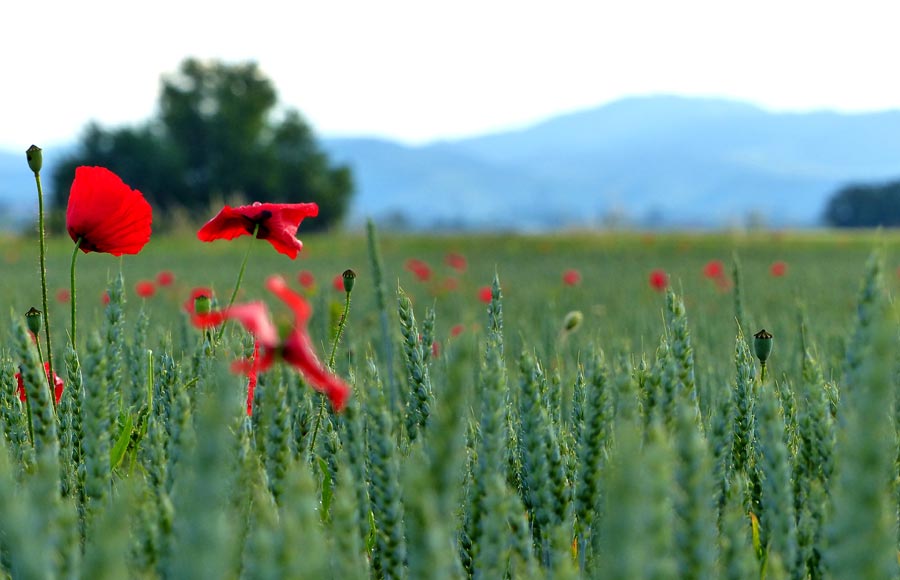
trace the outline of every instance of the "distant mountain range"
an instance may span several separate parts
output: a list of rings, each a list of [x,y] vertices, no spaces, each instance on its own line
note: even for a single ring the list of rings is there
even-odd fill
[[[778,225],[816,225],[831,194],[847,182],[900,179],[900,110],[868,114],[808,113],[772,113],[742,102],[665,96],[624,99],[595,109],[564,115],[524,129],[474,138],[409,147],[377,139],[330,139],[324,143],[334,157],[352,166],[360,188],[351,213],[354,220],[369,215],[385,220],[404,216],[413,226],[462,225],[480,227],[550,228],[560,226],[590,226],[626,218],[630,223],[651,226],[719,226],[742,222],[751,216]]]
[[[814,113],[773,113],[745,103],[725,100],[656,96],[623,99],[597,108],[556,117],[527,128],[466,139],[411,146],[374,138],[324,139],[323,146],[334,159],[352,166],[358,189],[351,208],[350,223],[360,223],[365,216],[414,228],[479,228],[534,229],[588,226],[619,221],[646,226],[723,226],[742,222],[751,217],[776,225],[813,225],[818,223],[828,198],[845,183],[900,178],[900,110],[864,114]],[[34,213],[34,182],[26,164],[23,153],[0,153],[0,217],[1,221]]]

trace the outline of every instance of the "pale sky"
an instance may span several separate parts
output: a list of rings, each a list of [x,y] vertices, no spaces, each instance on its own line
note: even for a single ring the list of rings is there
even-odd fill
[[[742,99],[775,110],[833,109],[852,112],[900,107],[900,34],[900,1],[687,0],[549,1],[320,0],[315,2],[282,0],[129,2],[120,0],[5,1],[0,14],[0,148],[13,150],[73,140],[90,119],[108,126],[140,122],[154,113],[161,73],[174,72],[183,58],[190,56],[238,61],[254,60],[273,82],[283,104],[299,109],[320,135],[382,136],[411,143],[472,135],[530,124],[560,113],[592,107],[626,96],[664,93]]]

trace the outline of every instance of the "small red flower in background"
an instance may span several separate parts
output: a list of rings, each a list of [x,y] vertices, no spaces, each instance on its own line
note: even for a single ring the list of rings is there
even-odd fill
[[[467,269],[467,261],[465,257],[460,254],[456,253],[448,253],[445,259],[446,264],[455,270],[461,273]]]
[[[777,261],[772,264],[770,268],[770,272],[771,276],[776,277],[784,277],[787,273],[787,264],[783,261]]]
[[[460,324],[457,324],[450,328],[450,336],[452,337],[456,337],[463,333],[465,329],[464,325]]]
[[[479,300],[485,303],[490,303],[492,299],[492,288],[489,286],[482,286],[478,292],[478,296]]]
[[[267,288],[287,305],[294,312],[294,325],[287,337],[281,341],[264,302],[257,302],[235,305],[224,310],[196,316],[201,326],[215,326],[229,319],[235,320],[254,336],[260,347],[260,353],[256,360],[238,362],[235,368],[248,374],[267,370],[277,357],[299,370],[309,384],[328,397],[335,411],[342,410],[350,393],[350,388],[341,378],[331,372],[317,357],[307,327],[312,312],[309,303],[299,294],[290,289],[281,276],[271,276],[266,283]]]
[[[139,191],[130,189],[117,175],[103,167],[81,167],[76,169],[68,200],[66,216],[66,228],[73,241],[81,240],[80,248],[83,253],[94,252],[109,253],[116,256],[138,253],[149,240],[151,233],[152,209]]]
[[[301,286],[307,289],[312,288],[315,284],[315,278],[311,271],[306,270],[302,270],[298,275],[298,281]]]
[[[344,292],[344,285],[343,278],[342,274],[337,274],[332,281],[332,285],[335,290],[340,292]]]
[[[665,290],[668,286],[669,282],[669,278],[666,272],[661,269],[654,269],[649,276],[649,283],[654,290],[661,291]]]
[[[163,287],[167,287],[172,285],[174,281],[174,273],[168,270],[164,270],[159,272],[156,277],[156,281],[159,286]]]
[[[405,269],[413,273],[419,281],[426,282],[431,278],[432,272],[427,263],[417,259],[408,259],[405,263]]]
[[[251,205],[233,208],[227,205],[198,231],[197,237],[202,241],[209,242],[220,239],[230,240],[240,236],[256,234],[257,239],[267,240],[278,252],[294,259],[302,248],[302,242],[295,237],[303,218],[316,217],[318,213],[318,206],[314,203],[282,204],[256,202]]]
[[[69,290],[65,289],[59,289],[56,293],[55,297],[58,302],[63,304],[69,302],[71,297]]]
[[[54,372],[54,391],[55,403],[58,405],[64,390],[64,381]],[[27,397],[21,372],[15,374],[15,378],[17,382],[17,393],[21,402],[26,402]],[[44,362],[45,373],[49,379],[49,366],[49,362]]]
[[[459,287],[459,281],[454,277],[449,277],[444,280],[442,286],[443,290],[449,292],[456,291]]]
[[[564,284],[570,286],[574,286],[580,283],[581,279],[581,275],[579,271],[575,269],[567,269],[563,274],[562,279]]]
[[[435,340],[432,344],[431,350],[432,352],[432,358],[436,359],[439,358],[441,350],[441,346],[439,341]]]
[[[156,289],[154,283],[147,280],[143,280],[136,283],[135,288],[135,292],[139,297],[144,298],[148,298],[152,297],[155,293]]]
[[[108,291],[104,291],[101,296],[101,301],[104,306],[108,305],[110,302],[110,297]]]
[[[707,278],[715,280],[724,276],[724,263],[720,260],[711,260],[704,266],[703,275]]]

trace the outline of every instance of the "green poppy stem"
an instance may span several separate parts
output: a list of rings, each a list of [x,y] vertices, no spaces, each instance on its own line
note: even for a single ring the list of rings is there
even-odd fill
[[[333,343],[328,364],[328,369],[333,372],[337,347],[341,339],[346,324],[350,309],[351,297],[351,292],[347,291],[346,296],[345,303],[343,312],[341,316]],[[320,403],[313,434],[310,445],[310,453],[314,453],[317,436],[326,405],[326,396],[319,392]]]
[[[247,249],[242,262],[236,283],[233,290],[229,301],[227,307],[231,307],[233,305],[242,282],[249,256],[253,248],[253,243],[251,239],[251,242]],[[216,337],[217,344],[221,339],[228,321],[226,320],[220,327]],[[259,224],[256,224],[253,231],[252,238],[256,238],[259,230]]]
[[[71,321],[71,339],[73,351],[77,352],[76,329],[76,315],[77,311],[76,306],[76,262],[83,238],[79,237],[75,244],[71,261],[70,280]]]
[[[46,274],[46,240],[45,235],[42,185],[39,171],[34,172],[38,196],[39,210],[39,220],[38,227],[39,231],[40,263],[40,267],[42,291],[42,301],[44,321],[45,337],[47,348],[47,362],[49,367],[48,376],[48,384],[52,394],[54,387],[54,380],[53,382],[54,370],[52,356],[51,337],[50,328]]]

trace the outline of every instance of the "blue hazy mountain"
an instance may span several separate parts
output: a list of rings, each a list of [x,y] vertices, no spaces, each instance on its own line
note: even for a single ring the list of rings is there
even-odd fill
[[[848,115],[830,112],[772,113],[748,104],[726,100],[671,97],[642,97],[622,100],[594,109],[564,115],[527,128],[480,137],[411,147],[376,139],[334,139],[324,142],[332,156],[353,166],[359,190],[352,211],[354,220],[369,214],[384,220],[402,215],[414,226],[455,225],[517,227],[546,227],[595,224],[614,215],[623,215],[635,224],[725,226],[753,215],[774,224],[807,225],[817,223],[829,196],[847,182],[888,180],[900,176],[900,111]]]

